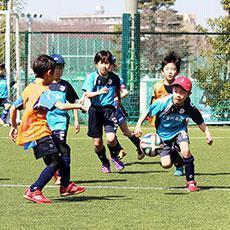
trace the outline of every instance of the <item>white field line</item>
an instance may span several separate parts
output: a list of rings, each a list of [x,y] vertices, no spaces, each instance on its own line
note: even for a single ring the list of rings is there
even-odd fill
[[[101,189],[124,190],[155,190],[172,191],[187,191],[186,188],[165,187],[147,187],[140,186],[142,187],[135,186],[137,187],[131,186],[84,186],[88,189]],[[14,184],[0,184],[0,187],[8,187],[6,188],[15,187],[24,187],[22,188],[30,187],[30,185]],[[230,192],[230,188],[206,188],[202,189],[201,187],[201,190],[214,191],[219,191]],[[46,188],[57,188],[60,186],[54,185],[47,185]]]
[[[91,138],[87,136],[85,137],[79,137],[75,136],[77,137],[69,137],[66,139],[71,140],[84,140],[88,139],[90,140]],[[220,136],[221,137],[217,136],[212,138],[215,140],[216,139],[230,139],[230,136],[224,136],[226,137]],[[203,136],[199,136],[201,137],[189,137],[189,139],[192,139],[190,140],[195,139],[193,140],[198,139],[207,139]],[[119,140],[130,140],[126,137],[119,137]],[[9,139],[10,141],[9,137],[0,137],[0,139]]]

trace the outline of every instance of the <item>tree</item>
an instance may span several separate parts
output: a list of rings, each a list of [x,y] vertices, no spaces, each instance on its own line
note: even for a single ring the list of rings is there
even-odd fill
[[[184,29],[183,24],[183,16],[178,14],[176,10],[171,9],[175,2],[175,0],[150,0],[146,1],[140,0],[138,6],[139,10],[141,13],[141,29],[144,34],[141,38],[141,44],[142,54],[141,67],[142,71],[151,76],[152,75],[154,76],[157,69],[157,64],[161,62],[163,56],[170,50],[180,50],[180,55],[188,61],[187,59],[190,47],[190,43],[186,36],[181,35],[177,36],[173,35],[174,32],[183,32]],[[165,32],[171,32],[172,34],[163,34]],[[157,32],[162,32],[162,34],[155,34]]]
[[[229,39],[230,23],[229,17],[230,1],[228,0],[222,0],[221,2],[224,8],[228,13],[226,16],[208,20],[208,24],[213,32],[218,33],[222,33],[215,36],[207,36],[207,40],[210,45],[210,48],[202,52],[202,57],[205,64],[197,68],[193,76],[194,79],[196,79],[200,87],[204,89],[204,93],[206,97],[206,104],[211,106],[213,114],[219,120],[229,120],[230,116],[230,69],[230,37]],[[202,31],[207,32],[207,29],[202,28]]]

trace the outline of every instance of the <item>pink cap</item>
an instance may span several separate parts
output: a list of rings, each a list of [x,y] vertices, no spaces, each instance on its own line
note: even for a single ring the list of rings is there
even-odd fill
[[[185,91],[190,92],[192,89],[192,83],[189,78],[188,78],[184,76],[179,76],[172,84],[172,86],[177,85],[181,86]]]

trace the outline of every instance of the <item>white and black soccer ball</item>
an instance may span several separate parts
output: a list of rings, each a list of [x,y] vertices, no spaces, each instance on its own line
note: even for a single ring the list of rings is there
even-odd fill
[[[163,143],[160,137],[155,133],[149,133],[145,135],[141,138],[140,144],[140,148],[142,152],[146,155],[150,157],[152,157],[156,156],[160,154],[163,148]]]

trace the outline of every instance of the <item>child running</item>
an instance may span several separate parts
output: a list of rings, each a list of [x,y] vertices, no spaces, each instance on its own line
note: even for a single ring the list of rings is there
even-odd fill
[[[161,73],[163,77],[163,80],[159,81],[158,82],[154,84],[153,90],[153,94],[151,100],[151,104],[157,99],[165,96],[169,94],[172,94],[172,85],[176,78],[176,77],[180,71],[181,61],[181,59],[177,53],[173,51],[170,51],[164,58],[161,64]],[[174,149],[171,154],[172,160],[176,168],[175,172],[174,173],[175,176],[182,176],[183,174],[183,161],[182,159],[176,150],[177,149]],[[150,121],[151,125],[155,126],[155,119],[153,118],[154,119],[150,119]],[[189,104],[190,102],[190,98],[188,98],[187,100]]]
[[[195,178],[194,159],[189,147],[189,136],[188,136],[186,119],[190,118],[198,125],[201,130],[205,134],[207,142],[210,146],[213,142],[213,140],[208,128],[204,122],[202,116],[197,108],[191,103],[185,103],[186,99],[188,98],[191,93],[192,87],[192,82],[188,78],[184,76],[180,76],[174,81],[172,85],[173,89],[173,94],[159,99],[154,102],[149,108],[147,112],[139,118],[135,130],[135,134],[142,134],[141,126],[147,116],[151,117],[156,116],[156,131],[162,140],[164,146],[162,152],[160,153],[161,161],[161,166],[166,169],[172,167],[171,155],[172,149],[177,148],[180,152],[183,158],[184,165],[185,169],[186,180],[186,184],[188,191],[193,192],[199,190],[196,184]]]
[[[118,103],[120,103],[120,80],[118,76],[112,72],[109,72],[110,65],[112,64],[112,54],[108,51],[103,50],[96,53],[94,58],[94,62],[98,70],[95,72],[91,73],[84,83],[82,88],[85,93],[86,91],[86,97],[90,99],[91,103],[88,113],[89,116],[88,121],[88,136],[92,137],[95,150],[98,157],[102,164],[102,173],[111,173],[110,165],[110,161],[106,155],[106,151],[105,147],[103,143],[103,126],[104,128],[105,134],[108,148],[110,152],[110,158],[115,167],[116,171],[121,171],[125,166],[123,162],[119,160],[118,155],[121,148],[116,138],[117,123],[116,114],[116,110],[114,106],[114,100],[117,96],[118,100]]]
[[[80,109],[84,110],[83,106],[78,104],[62,103],[57,101],[50,93],[48,86],[54,79],[54,75],[53,75],[56,64],[53,58],[43,54],[36,58],[33,64],[33,69],[35,76],[35,81],[27,86],[20,97],[16,100],[11,108],[10,116],[11,126],[9,137],[19,145],[24,147],[24,149],[32,148],[36,159],[44,158],[49,164],[41,173],[36,181],[25,191],[24,198],[35,203],[51,203],[51,200],[47,198],[43,195],[42,191],[45,186],[51,179],[57,170],[60,170],[61,179],[60,194],[62,196],[66,196],[80,193],[85,191],[85,187],[77,186],[72,182],[70,180],[70,172],[69,168],[63,161],[63,155],[59,150],[51,131],[48,127],[46,116],[47,111],[56,108],[63,110],[74,109]],[[17,128],[16,118],[17,120],[17,110],[24,109],[24,112],[22,117],[21,124]]]

